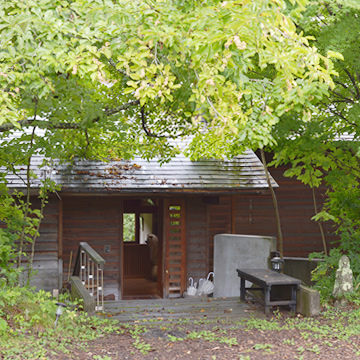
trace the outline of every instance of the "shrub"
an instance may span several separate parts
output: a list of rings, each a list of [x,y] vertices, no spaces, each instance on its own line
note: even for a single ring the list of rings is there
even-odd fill
[[[359,246],[360,242],[360,234],[350,227],[349,227],[340,234],[341,240],[339,246],[336,248],[331,249],[327,257],[323,252],[310,254],[309,259],[319,258],[323,260],[319,262],[317,267],[312,273],[312,280],[316,282],[314,288],[320,292],[322,302],[330,302],[334,299],[332,295],[337,271],[340,258],[344,255],[348,255],[350,262],[350,266],[353,272],[353,275],[355,288],[353,293],[349,295],[349,299],[355,302],[360,301],[360,294],[356,288],[356,285],[360,283],[360,250]]]

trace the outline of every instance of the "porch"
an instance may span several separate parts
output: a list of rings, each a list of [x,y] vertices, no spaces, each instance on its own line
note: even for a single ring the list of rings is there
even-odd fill
[[[240,302],[239,297],[221,298],[196,297],[196,298],[161,299],[141,300],[128,300],[105,302],[106,313],[122,323],[140,322],[141,323],[162,323],[181,322],[185,323],[190,322],[214,322],[218,320],[229,322],[236,322],[243,318],[256,317],[265,317],[263,307],[255,304]]]

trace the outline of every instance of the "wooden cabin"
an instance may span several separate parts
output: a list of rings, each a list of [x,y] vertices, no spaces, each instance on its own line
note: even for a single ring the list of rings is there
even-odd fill
[[[72,270],[79,243],[86,242],[98,252],[106,261],[104,272],[105,294],[116,299],[166,297],[180,297],[186,289],[188,277],[204,277],[213,267],[213,236],[220,233],[252,234],[277,236],[273,204],[261,162],[251,150],[243,155],[232,160],[206,160],[193,162],[181,155],[161,167],[156,160],[148,161],[136,157],[134,161],[116,161],[108,163],[75,160],[71,165],[55,165],[45,168],[39,168],[42,161],[41,156],[33,156],[32,170],[38,174],[31,187],[35,193],[40,181],[47,177],[62,185],[62,190],[57,194],[51,195],[45,211],[36,248],[34,267],[39,272],[32,281],[37,287],[49,290],[63,286]],[[309,219],[314,215],[313,199],[311,190],[296,180],[284,178],[282,174],[284,169],[272,169],[272,181],[277,193],[284,237],[284,256],[307,256],[310,252],[322,250],[321,236],[318,225]],[[158,247],[157,279],[151,276],[150,250],[146,240],[148,234],[155,234],[159,240]],[[8,175],[9,187],[22,188],[22,183],[18,176]],[[327,227],[327,242],[332,240],[331,229]],[[317,194],[318,205],[322,203],[322,189]]]

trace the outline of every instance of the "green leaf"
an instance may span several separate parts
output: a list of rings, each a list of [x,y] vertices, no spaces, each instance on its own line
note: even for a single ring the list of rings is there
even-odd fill
[[[134,92],[134,88],[130,87],[127,88],[126,87],[123,91],[123,94],[129,94]]]
[[[327,57],[330,58],[334,58],[342,60],[344,60],[344,58],[342,54],[341,53],[330,50],[328,50],[327,53]]]
[[[4,332],[3,333],[7,330],[8,326],[7,321],[2,318],[0,318],[0,332]]]
[[[103,51],[104,55],[109,59],[110,59],[112,55],[112,51],[108,48],[105,48]]]

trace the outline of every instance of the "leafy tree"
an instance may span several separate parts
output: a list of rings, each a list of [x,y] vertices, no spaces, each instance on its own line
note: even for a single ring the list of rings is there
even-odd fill
[[[360,20],[356,20],[360,14],[360,6],[357,2],[339,0],[311,2],[303,19],[299,23],[299,27],[317,38],[312,43],[323,52],[333,51],[340,52],[344,55],[344,59],[335,60],[334,67],[338,74],[334,81],[336,85],[318,105],[317,110],[310,121],[306,123],[301,123],[296,119],[287,116],[283,118],[283,126],[276,129],[275,135],[278,145],[276,159],[276,163],[289,162],[293,165],[286,175],[295,176],[306,184],[317,187],[325,180],[330,189],[327,209],[331,210],[332,216],[323,212],[315,218],[332,218],[339,222],[346,218],[350,218],[356,222],[359,217],[357,202],[360,176],[360,167],[358,139],[360,134],[360,121],[358,107],[360,96],[359,88],[360,84],[360,62],[356,54],[359,45],[355,34],[360,30]]]
[[[334,80],[335,88],[329,89],[329,94],[319,102],[311,120],[305,124],[289,116],[282,117],[282,128],[278,127],[274,135],[278,144],[274,164],[287,162],[292,165],[285,175],[294,176],[314,188],[326,183],[328,188],[325,206],[314,216],[314,220],[333,220],[336,224],[335,230],[340,237],[339,250],[330,252],[331,258],[327,259],[316,275],[321,289],[329,286],[324,277],[324,269],[329,269],[328,275],[334,277],[335,268],[332,264],[336,263],[342,252],[349,254],[355,276],[360,276],[359,250],[360,208],[360,165],[359,152],[360,119],[359,115],[360,87],[360,61],[358,55],[359,47],[358,36],[360,29],[360,5],[357,1],[347,0],[331,0],[327,1],[311,1],[298,25],[298,31],[314,37],[311,44],[324,54],[332,51],[342,53],[343,59],[334,59],[334,68],[338,75]],[[328,250],[324,247],[325,256]]]
[[[222,152],[229,152],[222,147],[231,143],[231,151],[238,151],[247,147],[261,147],[272,142],[271,130],[284,112],[293,109],[306,121],[315,99],[319,101],[332,83],[331,77],[333,51],[324,57],[308,44],[308,38],[296,32],[295,24],[306,1],[298,0],[292,10],[285,16],[286,5],[282,0],[254,1],[120,1],[101,0],[51,1],[17,0],[1,3],[1,61],[0,78],[3,91],[1,97],[1,131],[29,125],[47,129],[41,148],[50,156],[55,144],[56,155],[77,155],[97,157],[124,156],[146,144],[146,152],[151,155],[163,136],[173,137],[192,132],[197,134],[193,154],[201,156],[207,151],[197,143],[201,140],[210,143],[216,138]]]
[[[14,0],[0,3],[0,129],[1,136],[0,161],[6,172],[16,171],[16,166],[27,165],[27,187],[32,176],[29,164],[33,155],[41,153],[48,159],[56,158],[66,162],[75,157],[103,159],[131,157],[135,152],[149,158],[159,154],[166,160],[178,150],[166,140],[192,134],[193,140],[187,152],[194,158],[230,156],[239,155],[246,147],[255,149],[275,145],[273,130],[283,128],[283,114],[296,118],[296,126],[301,127],[311,119],[314,108],[335,85],[330,75],[336,74],[331,58],[342,58],[331,49],[322,55],[308,42],[312,39],[297,30],[295,23],[300,21],[307,0],[241,0],[233,1],[131,0]],[[27,197],[23,219],[28,217],[30,199]],[[21,244],[25,226],[19,235]],[[12,134],[17,129],[16,139]]]

